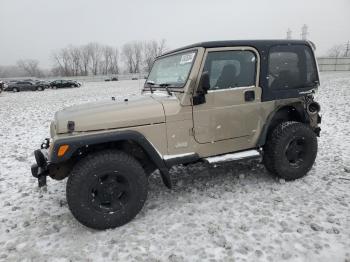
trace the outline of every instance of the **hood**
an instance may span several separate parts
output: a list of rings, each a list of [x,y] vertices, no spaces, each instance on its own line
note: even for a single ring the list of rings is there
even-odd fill
[[[161,123],[165,122],[165,116],[162,104],[151,96],[141,96],[143,97],[129,99],[128,101],[123,101],[113,100],[90,103],[69,107],[57,112],[55,115],[55,127],[57,133],[67,133],[68,131],[67,127],[68,121],[74,121],[75,126],[74,131],[79,132],[112,129],[136,126],[151,124]]]

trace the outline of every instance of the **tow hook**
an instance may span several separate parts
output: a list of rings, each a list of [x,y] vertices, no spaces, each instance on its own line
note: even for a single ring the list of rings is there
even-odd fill
[[[45,138],[43,143],[41,145],[41,149],[48,149],[50,144],[50,140],[47,138]]]
[[[34,151],[34,155],[36,160],[36,163],[31,166],[31,171],[33,176],[38,179],[38,186],[41,187],[45,186],[47,185],[48,165],[47,160],[41,150],[40,151],[39,149]]]
[[[38,188],[43,187],[47,185],[47,176],[45,175],[40,175],[38,178],[38,187],[40,187]]]

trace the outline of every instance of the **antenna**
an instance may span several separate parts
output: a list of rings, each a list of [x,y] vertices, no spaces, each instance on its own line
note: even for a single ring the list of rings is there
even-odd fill
[[[307,40],[309,34],[308,31],[308,27],[305,23],[302,27],[301,32],[301,39],[303,40]]]
[[[287,35],[286,39],[292,39],[292,31],[289,27],[287,31]]]

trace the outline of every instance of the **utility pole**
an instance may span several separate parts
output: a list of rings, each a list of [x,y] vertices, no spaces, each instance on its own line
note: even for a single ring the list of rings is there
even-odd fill
[[[309,34],[308,31],[308,27],[305,23],[302,27],[301,34],[301,39],[303,40],[307,40],[308,34]]]
[[[287,35],[286,39],[292,39],[292,31],[289,27],[287,31]]]
[[[345,57],[346,57],[350,56],[350,41],[348,41],[346,45],[345,53]]]

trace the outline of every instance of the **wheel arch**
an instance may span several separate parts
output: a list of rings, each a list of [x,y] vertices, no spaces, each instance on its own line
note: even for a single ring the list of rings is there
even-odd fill
[[[50,161],[51,163],[58,164],[68,162],[74,162],[79,161],[80,158],[87,154],[101,150],[108,149],[117,149],[133,155],[136,159],[140,161],[144,168],[155,169],[159,169],[164,183],[169,188],[171,188],[171,184],[168,169],[162,157],[155,147],[139,132],[130,130],[128,131],[123,131],[74,137],[65,139],[61,139],[54,144],[53,152]],[[69,149],[63,157],[57,157],[59,147],[65,144],[69,145]]]
[[[267,118],[263,127],[262,131],[258,140],[257,146],[259,147],[264,145],[267,139],[268,134],[276,127],[279,123],[287,121],[293,121],[305,123],[309,123],[309,119],[302,102],[295,102],[277,107]]]

